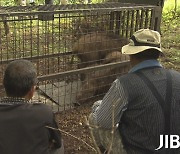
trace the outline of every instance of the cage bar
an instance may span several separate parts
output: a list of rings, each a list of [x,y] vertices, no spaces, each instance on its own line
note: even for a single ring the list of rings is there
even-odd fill
[[[22,6],[0,7],[1,11],[0,16],[0,97],[5,95],[2,83],[4,71],[8,63],[16,59],[26,59],[32,61],[38,72],[39,83],[37,91],[34,99],[48,104],[52,107],[54,111],[61,111],[73,108],[75,104],[81,102],[86,103],[104,96],[105,93],[108,89],[115,78],[127,72],[129,67],[129,58],[121,55],[121,47],[134,32],[141,28],[148,28],[157,30],[159,25],[160,18],[159,13],[160,10],[158,6],[149,5],[112,2],[113,3],[58,5],[34,6]]]

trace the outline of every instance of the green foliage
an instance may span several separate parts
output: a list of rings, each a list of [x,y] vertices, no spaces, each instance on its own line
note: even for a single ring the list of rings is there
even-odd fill
[[[162,16],[163,18],[162,17],[163,21],[164,22],[170,23],[168,22],[173,23],[171,22],[175,20],[176,21],[180,16],[180,7],[178,10],[174,11],[175,10],[170,10],[167,12],[163,12]]]
[[[175,29],[174,30],[178,28],[179,27],[180,9],[180,4],[179,2],[175,11],[174,8],[174,4],[172,3],[168,3],[171,1],[166,1],[165,5],[163,9],[162,18],[162,23],[163,25],[161,29],[165,31],[167,31],[173,29],[171,30]]]
[[[166,31],[170,31],[171,29],[173,30],[178,29],[179,25],[180,11],[180,1],[178,4],[177,2],[176,10],[173,8],[175,8],[174,4],[175,6],[175,2],[173,5],[172,1],[166,1],[163,9],[162,17],[162,21],[163,27],[162,25],[161,30]]]
[[[0,0],[1,7],[2,6],[15,6],[16,5],[15,0]],[[41,5],[45,4],[45,0],[35,0],[36,5]],[[57,5],[55,4],[60,4],[60,0],[54,0],[54,4]],[[29,0],[26,0],[28,5],[29,1]],[[70,0],[73,1],[77,1],[75,0]]]
[[[15,5],[14,0],[1,0],[1,6],[11,6]]]
[[[162,40],[162,46],[166,56],[164,60],[163,61],[163,65],[167,68],[175,69],[179,71],[180,71],[180,43],[179,45],[180,39],[180,19],[179,21],[180,15],[180,4],[179,2],[177,6],[175,11],[174,7],[175,8],[174,4],[170,1],[166,1],[163,11],[162,18],[161,30]]]

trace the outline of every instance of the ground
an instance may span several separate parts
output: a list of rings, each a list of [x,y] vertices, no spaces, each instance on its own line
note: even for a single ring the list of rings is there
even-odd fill
[[[92,103],[88,103],[77,107],[74,109],[62,112],[58,114],[56,114],[57,119],[59,124],[59,128],[66,132],[70,133],[72,135],[80,139],[77,139],[64,133],[62,133],[65,145],[65,154],[86,154],[95,153],[92,148],[89,148],[83,141],[87,142],[89,145],[93,147],[93,146],[89,130],[89,128],[87,127],[85,118],[88,118],[88,116],[91,111],[91,109]]]
[[[65,154],[93,154],[96,152],[91,148],[90,148],[85,144],[81,141],[83,140],[87,142],[90,146],[93,146],[91,137],[89,131],[89,130],[85,122],[85,117],[89,117],[88,116],[91,111],[92,102],[81,106],[79,106],[74,109],[62,112],[56,115],[59,125],[60,129],[73,135],[79,139],[77,139],[69,135],[65,135],[65,133],[62,133],[65,145]],[[180,39],[180,27],[177,19],[174,24],[172,19],[169,24],[167,22],[163,22],[161,26],[162,44],[163,49],[165,53],[165,57],[162,57],[160,60],[165,68],[168,68],[180,71],[180,51],[179,53],[180,47],[180,43],[179,45]]]

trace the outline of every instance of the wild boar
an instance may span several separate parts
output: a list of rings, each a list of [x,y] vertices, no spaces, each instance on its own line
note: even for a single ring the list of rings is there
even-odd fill
[[[80,62],[78,66],[78,68],[82,68],[87,67],[90,65],[95,64],[95,63],[100,64],[105,57],[109,52],[116,51],[121,51],[122,46],[123,46],[126,44],[128,44],[128,39],[118,36],[120,35],[101,33],[94,32],[89,34],[81,36],[79,40],[73,45],[73,51],[72,49],[73,54],[77,56],[80,60]]]
[[[110,88],[111,84],[116,78],[119,75],[121,75],[127,72],[129,68],[129,65],[125,65],[127,66],[119,67],[113,67],[96,71],[85,74],[85,78],[83,82],[82,80],[82,85],[81,89],[82,90],[77,93],[77,103],[81,104],[89,100],[95,96],[99,95],[104,96],[104,95],[108,90]],[[122,55],[120,51],[111,51],[104,59],[103,64],[122,61],[129,60],[129,56],[123,55]],[[95,65],[91,65],[94,66],[96,66]],[[99,64],[95,64],[97,65]]]

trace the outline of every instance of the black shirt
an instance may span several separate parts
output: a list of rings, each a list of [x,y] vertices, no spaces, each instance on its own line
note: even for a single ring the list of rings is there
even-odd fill
[[[5,98],[0,101],[0,153],[3,154],[49,154],[49,145],[51,141],[55,142],[55,148],[61,148],[61,137],[60,132],[55,130],[49,129],[46,126],[57,128],[57,125],[54,119],[54,115],[52,112],[51,108],[44,104],[40,103],[36,103],[32,104],[23,99]]]

